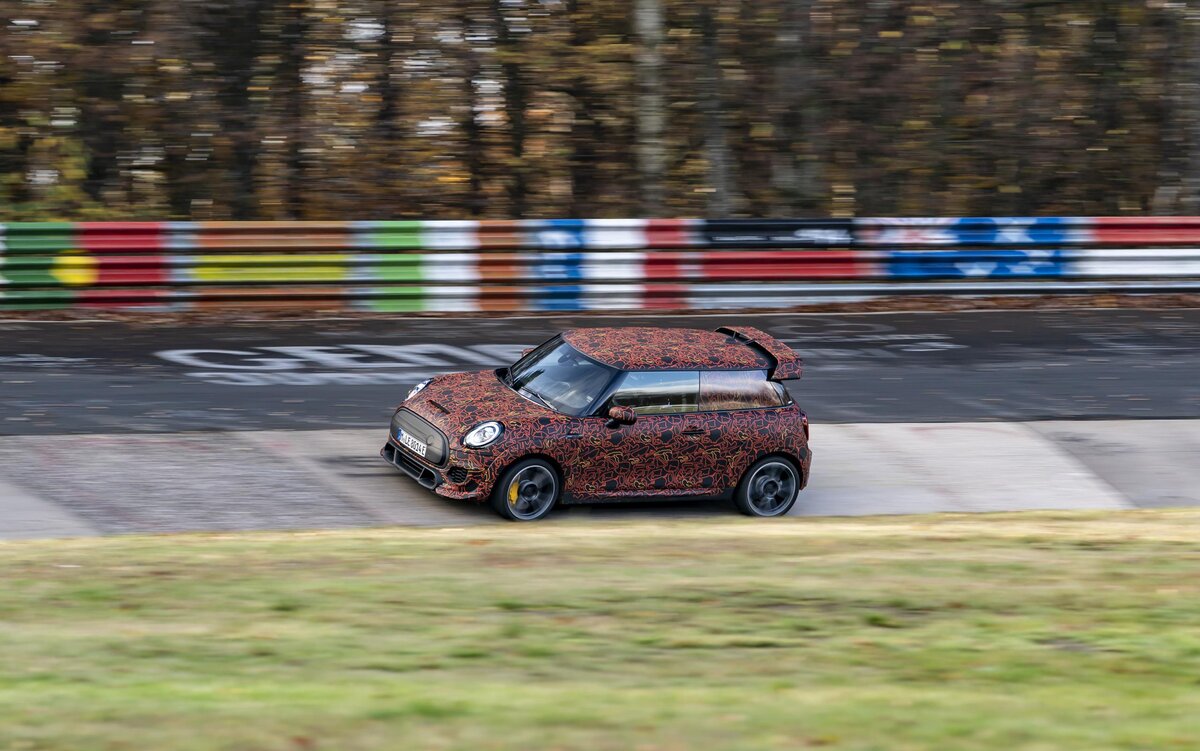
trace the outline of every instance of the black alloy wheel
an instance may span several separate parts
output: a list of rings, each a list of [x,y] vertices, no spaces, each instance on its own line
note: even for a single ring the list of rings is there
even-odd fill
[[[800,484],[800,472],[790,460],[779,456],[772,456],[760,460],[747,471],[735,492],[735,503],[741,512],[750,516],[765,517],[776,517],[786,515],[795,504],[799,493]]]
[[[556,505],[561,493],[561,483],[557,472],[552,465],[542,459],[527,459],[516,463],[506,471],[493,490],[491,501],[493,509],[502,517],[511,521],[535,521],[545,516]]]

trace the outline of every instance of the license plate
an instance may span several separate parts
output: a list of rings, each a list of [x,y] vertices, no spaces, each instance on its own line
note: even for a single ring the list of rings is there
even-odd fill
[[[398,430],[398,439],[400,443],[414,452],[421,457],[425,458],[428,448],[427,444],[416,439],[402,430]]]

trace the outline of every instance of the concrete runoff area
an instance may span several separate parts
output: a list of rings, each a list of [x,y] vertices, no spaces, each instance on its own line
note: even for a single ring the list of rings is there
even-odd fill
[[[0,477],[0,539],[35,539],[57,537],[95,536],[99,531],[55,503],[46,501],[21,488],[6,482]]]
[[[57,436],[11,436],[0,438],[0,536],[8,539],[113,534],[412,525],[453,526],[502,522],[485,507],[445,500],[428,492],[378,458],[377,452],[385,436],[385,430],[343,430]],[[1015,423],[914,423],[814,425],[814,477],[793,512],[795,516],[915,514],[941,512],[992,512],[1043,509],[1100,509],[1200,505],[1200,420]],[[735,512],[727,502],[647,503],[569,507],[555,511],[547,523],[601,517],[612,519],[658,516],[708,516]]]

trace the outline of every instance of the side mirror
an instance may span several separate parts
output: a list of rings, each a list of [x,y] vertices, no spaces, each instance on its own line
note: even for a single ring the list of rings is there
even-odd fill
[[[614,428],[621,425],[631,425],[635,423],[637,418],[636,412],[632,408],[623,406],[613,406],[608,410],[609,426]]]

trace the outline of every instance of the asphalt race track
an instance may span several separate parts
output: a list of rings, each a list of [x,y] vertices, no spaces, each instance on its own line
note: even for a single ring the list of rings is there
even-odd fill
[[[1024,508],[1119,508],[1200,503],[1200,310],[1088,311],[601,318],[322,320],[172,327],[104,322],[45,323],[0,320],[0,536],[23,537],[100,533],[492,522],[488,512],[436,500],[376,457],[390,411],[411,384],[439,372],[496,367],[561,329],[581,325],[667,325],[712,328],[727,322],[762,327],[797,348],[807,360],[806,378],[790,387],[814,421],[814,477],[795,514],[991,511]],[[595,515],[728,513],[724,506],[654,504],[636,509],[573,509],[557,517],[571,519]]]
[[[411,384],[436,373],[498,366],[562,329],[582,325],[658,325],[714,328],[729,321],[765,328],[800,351],[806,359],[806,376],[794,393],[815,422],[945,422],[993,420],[1200,418],[1200,311],[1111,311],[1073,312],[993,312],[953,314],[725,316],[650,318],[571,318],[350,320],[167,328],[106,323],[0,323],[0,435],[380,427]]]

